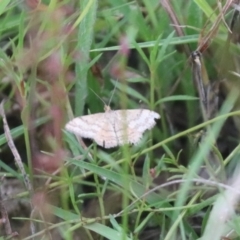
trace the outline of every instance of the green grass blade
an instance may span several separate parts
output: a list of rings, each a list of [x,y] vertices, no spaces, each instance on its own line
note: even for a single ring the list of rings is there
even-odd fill
[[[93,30],[95,22],[98,3],[98,0],[82,0],[81,3],[81,12],[82,10],[81,16],[84,12],[85,16],[82,19],[79,26],[78,33],[78,45],[77,49],[80,54],[80,58],[76,65],[76,79],[77,77],[75,88],[76,86],[75,93],[75,115],[81,115],[83,111],[84,106],[88,91],[87,84],[87,79],[89,66],[89,62],[90,58],[89,53],[93,40]]]

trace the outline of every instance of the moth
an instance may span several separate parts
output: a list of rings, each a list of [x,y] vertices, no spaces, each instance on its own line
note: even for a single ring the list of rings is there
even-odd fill
[[[127,144],[131,144],[136,145],[140,140],[144,132],[153,128],[156,123],[155,120],[160,118],[159,114],[153,111],[146,109],[119,110],[112,110],[107,105],[105,108],[105,112],[93,114],[77,117],[70,121],[65,126],[66,130],[74,134],[83,138],[93,139],[97,144],[105,148],[110,148]]]

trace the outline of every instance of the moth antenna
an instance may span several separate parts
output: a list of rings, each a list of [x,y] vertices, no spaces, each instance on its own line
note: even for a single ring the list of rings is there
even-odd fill
[[[103,102],[104,106],[107,106],[103,99],[96,93],[93,89],[89,88],[99,99]]]
[[[118,78],[115,83],[115,84],[112,95],[111,96],[109,100],[108,106],[110,106],[111,101],[116,90],[116,85],[117,87]]]

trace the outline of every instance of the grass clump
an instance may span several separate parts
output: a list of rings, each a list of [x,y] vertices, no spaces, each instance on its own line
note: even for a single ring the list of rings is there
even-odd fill
[[[133,1],[99,1],[95,0],[71,1],[4,1],[0,5],[1,31],[0,40],[1,98],[4,102],[1,111],[3,125],[0,140],[1,147],[0,168],[1,181],[0,186],[0,239],[18,238],[23,239],[172,239],[240,239],[238,216],[239,189],[239,109],[238,6],[232,1]],[[97,146],[92,140],[77,138],[64,129],[65,124],[74,117],[103,112],[103,102],[110,104],[112,110],[121,109],[150,109],[162,115],[152,131],[147,131],[137,145],[126,145],[110,149]]]

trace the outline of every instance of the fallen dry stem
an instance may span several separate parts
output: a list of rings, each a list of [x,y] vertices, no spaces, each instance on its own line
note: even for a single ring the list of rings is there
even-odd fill
[[[4,109],[4,101],[2,101],[2,102],[0,105],[0,115],[2,116],[4,131],[8,145],[11,151],[14,156],[15,162],[21,173],[22,174],[25,186],[29,193],[30,197],[32,196],[33,192],[33,190],[32,185],[28,176],[25,171],[24,166],[22,162],[22,160],[20,156],[12,138],[11,134],[7,121]],[[31,223],[31,233],[34,234],[35,232],[35,228],[33,223]],[[33,206],[31,202],[31,207],[33,210]]]
[[[4,106],[3,108],[4,103],[2,102],[0,106],[0,115],[2,116],[3,122],[4,131],[8,145],[11,151],[14,156],[15,162],[20,171],[23,176],[23,178],[25,186],[31,195],[33,191],[33,189],[30,181],[28,176],[25,171],[21,158],[15,145],[12,138],[9,127],[7,122],[6,117],[4,110]]]
[[[8,236],[10,236],[12,233],[11,225],[8,217],[8,214],[4,205],[3,200],[2,193],[0,189],[0,209],[1,217],[3,221],[2,221],[4,226],[5,234]],[[5,177],[1,177],[1,182],[3,182],[3,178]]]

